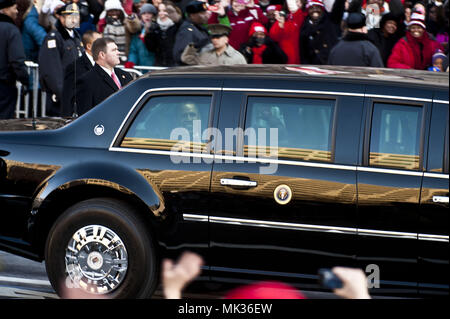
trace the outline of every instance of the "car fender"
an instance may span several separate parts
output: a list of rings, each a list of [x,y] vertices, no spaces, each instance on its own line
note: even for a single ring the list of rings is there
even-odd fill
[[[112,188],[126,194],[130,194],[134,195],[144,203],[154,215],[158,215],[164,206],[162,195],[156,190],[154,186],[135,170],[127,166],[110,163],[98,162],[84,162],[62,168],[41,184],[33,198],[32,211],[36,213],[44,202],[53,194],[57,191],[66,190],[70,188],[84,184],[94,185]]]

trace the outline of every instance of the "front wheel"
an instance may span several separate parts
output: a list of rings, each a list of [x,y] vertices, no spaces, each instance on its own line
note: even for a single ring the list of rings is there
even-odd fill
[[[67,209],[57,220],[51,230],[46,244],[45,257],[47,274],[54,289],[61,297],[72,297],[91,298],[95,297],[114,298],[143,298],[151,296],[156,287],[157,281],[157,262],[154,247],[148,231],[143,222],[131,207],[117,200],[106,198],[98,198],[81,202]]]

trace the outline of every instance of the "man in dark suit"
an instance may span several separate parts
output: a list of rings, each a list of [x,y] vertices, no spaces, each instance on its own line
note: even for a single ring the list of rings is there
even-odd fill
[[[94,41],[103,36],[99,33],[92,30],[88,30],[83,34],[82,41],[85,52],[83,52],[82,56],[66,67],[65,71],[61,114],[62,117],[69,117],[78,114],[77,106],[75,102],[76,81],[78,81],[81,77],[92,69],[95,63],[92,53],[92,46]]]
[[[120,69],[114,67],[120,63],[118,47],[112,39],[108,38],[99,38],[93,43],[92,52],[95,63],[93,69],[81,77],[77,85],[77,93],[76,97],[78,109],[78,114],[82,115],[130,82],[134,79],[130,74]]]

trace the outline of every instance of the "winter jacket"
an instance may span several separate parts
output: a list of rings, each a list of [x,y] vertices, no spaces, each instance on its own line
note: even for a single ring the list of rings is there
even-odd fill
[[[242,44],[248,41],[249,37],[249,33],[251,25],[255,22],[259,22],[264,25],[268,24],[268,19],[263,12],[259,6],[256,5],[252,8],[246,8],[242,10],[238,13],[236,13],[231,9],[227,9],[226,14],[228,17],[232,30],[229,35],[229,44],[238,51]],[[207,24],[215,24],[220,23],[218,14],[213,12]]]
[[[128,52],[128,59],[127,61],[139,66],[153,66],[155,62],[155,54],[147,49],[144,40],[145,29],[143,26],[142,29],[139,33],[132,34],[131,39],[130,46]]]
[[[256,44],[254,37],[250,38],[249,42],[245,43],[241,46],[240,52],[243,54],[246,59],[248,64],[285,64],[287,61],[287,56],[281,49],[276,42],[275,42],[267,36],[266,37],[263,46],[259,47]]]
[[[285,23],[284,28],[280,28],[279,23],[275,22],[270,29],[270,33],[269,34],[272,39],[279,44],[280,47],[285,53],[288,57],[288,64],[301,64],[299,46],[299,41],[300,31],[306,16],[306,12],[299,9],[294,13],[288,15]]]
[[[173,25],[166,30],[162,30],[157,23],[153,23],[146,34],[144,39],[146,47],[150,52],[154,52],[155,56],[155,61],[154,65],[161,66],[166,66],[168,67],[176,65],[173,55],[173,51],[176,35],[179,27],[182,21]]]
[[[433,40],[427,32],[424,32],[423,36],[419,39],[414,38],[408,30],[406,36],[400,39],[394,47],[388,60],[387,67],[391,68],[410,69],[424,70],[431,66],[433,53],[434,54],[438,49],[443,51],[442,46],[437,41]]]
[[[377,47],[383,60],[383,63],[386,67],[388,59],[392,52],[394,46],[401,37],[401,33],[397,32],[394,34],[387,37],[384,36],[383,32],[380,28],[377,28],[369,30],[368,35],[369,40]]]
[[[329,56],[328,63],[330,65],[359,66],[376,67],[382,67],[384,66],[378,49],[370,42],[366,34],[355,32],[348,32],[345,37],[336,44],[331,51]]]
[[[27,69],[24,63],[25,59],[25,55],[20,32],[12,19],[8,16],[1,13],[0,14],[0,81],[2,84],[14,87],[17,80],[27,87],[29,79]]]
[[[300,59],[303,64],[326,64],[328,60],[328,56],[331,49],[338,41],[341,35],[341,30],[340,26],[345,7],[345,0],[335,0],[331,14],[325,11],[324,11],[323,15],[317,23],[314,23],[309,16],[306,18],[300,33]]]
[[[47,34],[46,30],[39,24],[38,19],[38,13],[36,9],[33,4],[30,8],[27,14],[24,15],[24,21],[22,27],[22,39],[25,52],[26,59],[32,61],[37,62],[39,50]]]

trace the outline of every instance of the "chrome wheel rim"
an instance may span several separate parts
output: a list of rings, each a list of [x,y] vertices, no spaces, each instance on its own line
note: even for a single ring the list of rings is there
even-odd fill
[[[97,294],[104,294],[109,293],[116,289],[123,281],[126,275],[128,266],[128,257],[126,248],[123,241],[117,234],[107,227],[99,225],[89,225],[76,231],[70,239],[66,249],[65,258],[66,273],[67,275],[66,285],[70,288],[80,288],[88,293]]]

